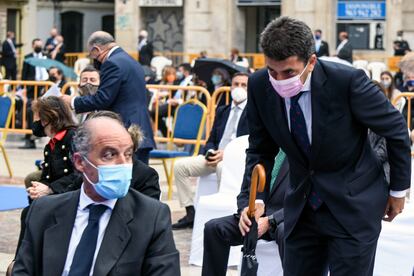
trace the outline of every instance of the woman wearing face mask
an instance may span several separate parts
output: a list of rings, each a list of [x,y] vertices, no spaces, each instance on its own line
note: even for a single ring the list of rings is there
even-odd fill
[[[213,94],[215,90],[216,90],[221,87],[227,86],[231,86],[231,81],[230,74],[225,69],[221,68],[216,68],[212,73],[211,80],[211,84],[208,88],[210,94]],[[224,98],[223,95],[225,94],[222,94],[218,97],[217,102],[217,106],[227,105],[226,104],[225,96]],[[231,103],[231,98],[230,101]]]
[[[154,93],[154,97],[157,97],[158,103],[158,128],[161,132],[164,137],[167,137],[168,130],[165,121],[162,119],[166,119],[168,116],[168,106],[171,105],[171,111],[170,116],[173,116],[177,106],[182,103],[182,97],[175,97],[178,90],[160,90],[156,92],[158,93]],[[159,84],[162,85],[178,85],[180,80],[177,80],[177,76],[175,68],[171,66],[167,66],[163,68],[162,78]],[[155,119],[155,115],[156,111],[155,100],[150,113],[151,117],[154,123]],[[169,98],[170,92],[171,94],[171,98]]]
[[[25,181],[30,203],[34,200],[44,196],[56,193],[61,193],[68,190],[67,183],[72,183],[71,179],[75,179],[74,167],[71,158],[73,152],[71,143],[74,134],[75,126],[70,108],[58,97],[51,96],[41,98],[33,102],[32,107],[34,114],[34,120],[32,128],[33,134],[38,137],[44,137],[48,136],[50,139],[44,150],[44,161],[42,165],[42,170],[37,173],[30,174],[26,177]],[[29,207],[25,207],[21,214],[21,230],[16,253],[20,245],[24,234],[26,217]]]
[[[401,93],[395,86],[392,74],[388,71],[383,71],[380,76],[381,80],[381,85],[382,85],[384,89],[383,90],[386,96],[391,102]],[[404,98],[400,98],[400,99],[396,104],[395,106],[398,111],[402,112],[402,111],[406,102]]]

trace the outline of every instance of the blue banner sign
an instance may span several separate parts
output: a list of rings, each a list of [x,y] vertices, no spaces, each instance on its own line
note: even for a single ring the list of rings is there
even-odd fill
[[[337,18],[340,20],[385,20],[386,16],[386,4],[385,0],[383,1],[344,1],[338,0],[337,11]]]

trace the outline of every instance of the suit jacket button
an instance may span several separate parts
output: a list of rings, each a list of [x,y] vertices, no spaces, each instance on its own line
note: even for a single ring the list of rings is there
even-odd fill
[[[49,179],[51,177],[48,175],[47,174],[46,179]]]
[[[65,145],[62,145],[62,149],[65,149]]]
[[[63,156],[63,160],[66,161],[67,159],[66,155],[64,158]]]
[[[43,164],[46,166],[44,167],[48,167],[48,163]]]
[[[67,173],[68,171],[68,169],[64,169],[64,173]]]
[[[47,150],[44,154],[46,157],[48,154]]]

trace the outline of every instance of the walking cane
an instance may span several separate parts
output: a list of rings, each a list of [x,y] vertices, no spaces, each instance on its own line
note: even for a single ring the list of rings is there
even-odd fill
[[[254,168],[252,173],[249,200],[249,208],[247,213],[249,217],[250,218],[254,218],[255,214],[255,203],[257,191],[259,192],[263,192],[265,187],[266,177],[265,169],[263,165],[259,164],[256,164]]]

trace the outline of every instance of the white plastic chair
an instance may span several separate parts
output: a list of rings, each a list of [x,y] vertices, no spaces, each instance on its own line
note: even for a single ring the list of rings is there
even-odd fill
[[[354,60],[352,64],[354,68],[359,69],[367,69],[368,65],[368,61],[366,60]]]
[[[381,62],[370,62],[367,67],[367,68],[371,73],[371,79],[379,82],[381,81],[380,75],[381,77],[381,73],[387,70],[387,67],[385,63]]]
[[[213,173],[206,176],[202,176],[197,179],[196,180],[197,187],[194,199],[194,206],[197,211],[198,200],[199,201],[200,196],[205,196],[217,193],[218,192],[217,177],[217,173]]]
[[[201,266],[203,258],[203,249],[204,227],[205,223],[212,219],[230,215],[236,212],[237,208],[237,196],[239,193],[243,178],[245,166],[245,151],[248,146],[248,135],[236,138],[227,145],[224,151],[223,160],[223,165],[220,186],[218,193],[200,197],[198,203],[194,223],[189,263],[194,265]],[[228,266],[234,266],[239,264],[241,246],[231,248]]]
[[[169,59],[163,56],[155,56],[151,61],[151,67],[154,67],[156,71],[156,76],[157,80],[160,80],[162,77],[162,71],[165,66],[169,66],[172,65],[172,60]]]
[[[86,58],[80,58],[76,60],[74,64],[74,71],[78,76],[79,78],[80,74],[85,67],[90,64],[90,59]]]

